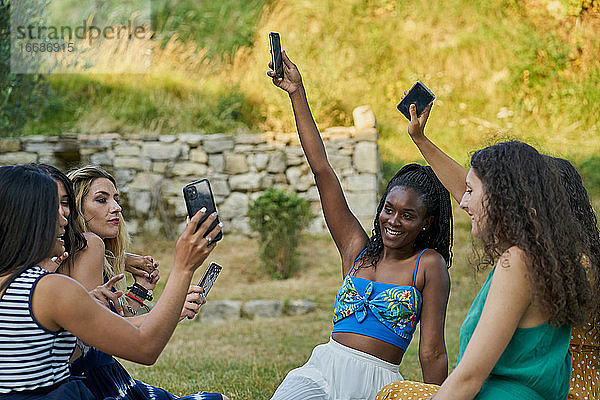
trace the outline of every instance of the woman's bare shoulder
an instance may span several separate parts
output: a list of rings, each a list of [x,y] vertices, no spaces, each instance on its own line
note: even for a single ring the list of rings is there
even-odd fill
[[[104,248],[105,246],[104,242],[99,236],[92,232],[84,232],[83,234],[85,238],[88,243],[88,247],[91,244],[97,247],[101,247]]]
[[[437,273],[442,272],[447,273],[448,268],[445,260],[442,255],[433,249],[427,249],[421,256],[418,266],[419,270],[435,272]]]

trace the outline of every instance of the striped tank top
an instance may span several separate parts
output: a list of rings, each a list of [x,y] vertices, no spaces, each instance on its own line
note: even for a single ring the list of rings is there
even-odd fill
[[[6,289],[0,298],[0,393],[7,393],[27,391],[56,385],[69,377],[69,359],[75,347],[76,339],[71,333],[62,329],[57,332],[50,331],[41,326],[34,317],[32,312],[31,301],[34,288],[40,278],[49,272],[37,266],[28,269],[15,279]]]

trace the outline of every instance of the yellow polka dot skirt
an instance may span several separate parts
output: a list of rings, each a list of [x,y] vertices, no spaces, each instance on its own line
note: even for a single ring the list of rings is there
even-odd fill
[[[387,385],[378,392],[376,400],[391,400],[395,399],[402,400],[425,400],[437,392],[439,386],[431,384],[427,384],[419,382],[409,381],[399,381],[397,382],[393,382]]]
[[[595,323],[590,323],[581,328],[573,328],[573,333],[570,349],[573,355],[571,369],[571,376],[570,389],[568,399],[587,400],[595,400],[600,399],[600,333],[598,327],[600,324],[596,320]]]

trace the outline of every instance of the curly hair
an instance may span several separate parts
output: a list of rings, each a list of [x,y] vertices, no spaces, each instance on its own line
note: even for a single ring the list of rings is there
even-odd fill
[[[574,217],[580,225],[579,232],[582,236],[581,239],[586,249],[583,254],[589,259],[589,263],[591,267],[589,272],[592,288],[598,296],[600,293],[600,232],[598,228],[598,222],[592,206],[587,192],[583,184],[581,177],[573,165],[565,159],[545,156],[547,160],[558,170],[561,179],[562,185],[567,191],[572,213]],[[593,311],[594,316],[598,314],[600,308],[600,304],[595,303]]]
[[[359,260],[358,267],[376,267],[384,247],[379,220],[380,214],[383,208],[387,197],[391,190],[397,187],[411,188],[416,192],[427,209],[425,218],[433,216],[433,221],[427,229],[419,233],[413,245],[415,252],[427,248],[435,249],[445,260],[449,268],[452,263],[452,254],[451,250],[453,234],[452,227],[452,212],[449,193],[441,183],[430,166],[423,166],[416,164],[407,164],[399,170],[388,183],[385,191],[379,203],[374,221],[374,227],[365,250]]]
[[[475,152],[471,159],[471,167],[483,184],[485,222],[480,238],[483,242],[483,254],[479,264],[489,265],[510,247],[516,246],[525,252],[528,278],[531,285],[534,300],[549,317],[549,322],[554,325],[576,325],[584,321],[593,300],[591,288],[581,263],[581,257],[586,251],[580,232],[580,225],[573,216],[567,192],[563,186],[558,171],[550,166],[534,147],[518,141],[510,141],[497,144]]]

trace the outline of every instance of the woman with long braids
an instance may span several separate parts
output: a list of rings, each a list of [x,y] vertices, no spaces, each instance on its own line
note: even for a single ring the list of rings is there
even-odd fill
[[[467,171],[433,144],[423,133],[431,106],[418,118],[413,104],[408,133],[440,179],[471,218],[473,236],[482,242],[483,250],[479,260],[479,267],[494,266],[469,311],[460,330],[458,365],[439,388],[421,387],[420,395],[415,396],[415,385],[405,382],[391,383],[379,393],[377,399],[476,399],[480,400],[565,399],[568,393],[571,357],[569,350],[571,327],[584,323],[597,302],[597,291],[592,288],[581,261],[592,249],[573,211],[572,202],[560,174],[555,165],[529,145],[516,141],[500,143],[475,152],[471,158],[471,169]]]
[[[378,206],[371,238],[364,230],[347,205],[339,180],[328,161],[324,146],[310,111],[298,69],[283,52],[284,78],[273,78],[273,83],[288,93],[290,97],[302,146],[316,181],[326,222],[341,257],[343,280],[335,298],[333,321],[334,325],[330,341],[316,347],[306,365],[289,372],[271,399],[373,399],[380,387],[400,378],[399,365],[420,319],[421,325],[419,354],[424,380],[440,384],[447,377],[447,359],[444,336],[445,315],[450,287],[448,268],[451,263],[452,219],[449,195],[430,168],[412,164],[404,166],[390,181]]]

